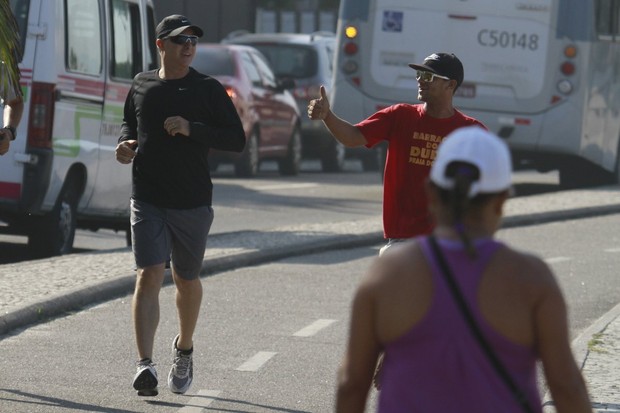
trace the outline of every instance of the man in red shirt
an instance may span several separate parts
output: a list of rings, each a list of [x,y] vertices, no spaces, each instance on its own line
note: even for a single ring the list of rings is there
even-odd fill
[[[382,252],[395,242],[421,235],[430,233],[434,224],[428,209],[424,183],[427,178],[439,144],[450,132],[461,127],[476,125],[484,127],[482,123],[462,113],[453,107],[453,95],[463,81],[464,73],[462,63],[454,54],[442,53],[433,53],[420,64],[409,64],[417,72],[419,104],[396,104],[380,111],[354,125],[338,117],[331,111],[324,87],[321,87],[321,97],[310,102],[308,108],[308,117],[322,120],[335,138],[347,147],[365,146],[370,148],[383,140],[388,141],[388,147],[384,179],[383,222],[384,236],[388,241]]]

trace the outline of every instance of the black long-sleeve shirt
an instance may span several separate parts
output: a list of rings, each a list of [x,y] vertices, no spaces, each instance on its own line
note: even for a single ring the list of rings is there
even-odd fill
[[[231,100],[220,82],[191,68],[188,75],[180,79],[168,80],[160,79],[157,70],[141,73],[135,77],[125,103],[123,124],[119,141],[138,140],[137,154],[133,161],[132,198],[166,208],[188,209],[212,204],[212,184],[208,160],[209,148],[241,152],[245,144],[245,135],[242,124]],[[189,121],[191,133],[189,137],[182,135],[170,136],[164,128],[164,120],[172,116],[180,116]]]

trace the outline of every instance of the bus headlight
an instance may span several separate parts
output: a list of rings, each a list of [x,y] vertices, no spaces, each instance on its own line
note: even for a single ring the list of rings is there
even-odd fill
[[[573,90],[573,86],[571,82],[565,79],[560,81],[557,84],[557,88],[559,92],[566,95],[570,94]]]

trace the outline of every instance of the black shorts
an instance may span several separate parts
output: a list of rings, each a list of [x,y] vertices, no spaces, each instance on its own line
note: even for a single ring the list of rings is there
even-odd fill
[[[131,199],[131,227],[132,245],[137,267],[142,268],[165,263],[168,259],[172,258],[172,268],[178,276],[190,280],[199,277],[202,267],[208,234],[214,217],[213,209],[209,206],[187,209],[179,209],[161,208],[145,202]]]

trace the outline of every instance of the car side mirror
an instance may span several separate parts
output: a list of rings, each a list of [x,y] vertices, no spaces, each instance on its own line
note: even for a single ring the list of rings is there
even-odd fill
[[[278,92],[282,92],[285,90],[291,90],[295,88],[296,84],[294,79],[289,77],[285,77],[277,79],[277,90]]]

